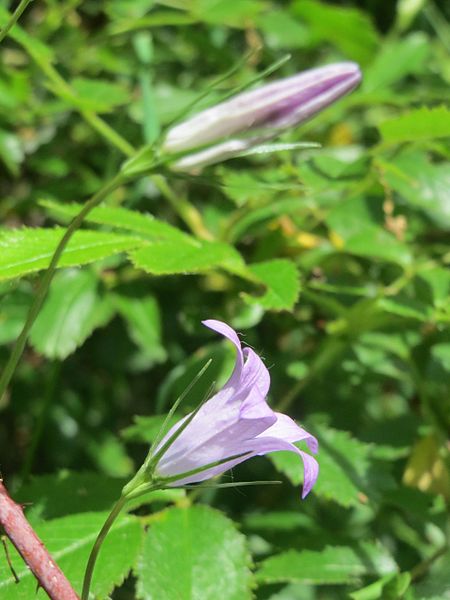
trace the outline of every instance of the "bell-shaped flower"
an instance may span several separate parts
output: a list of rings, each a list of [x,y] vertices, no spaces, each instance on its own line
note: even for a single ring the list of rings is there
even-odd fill
[[[309,454],[299,449],[294,443],[304,440],[311,452],[316,453],[318,449],[317,440],[286,415],[273,411],[267,403],[266,398],[270,383],[269,373],[259,356],[250,348],[242,348],[237,334],[231,327],[220,321],[208,320],[203,324],[224,336],[234,344],[237,352],[234,371],[222,389],[192,413],[186,416],[173,426],[151,453],[146,463],[151,466],[151,477],[160,487],[173,487],[200,482],[220,474],[251,457],[277,451],[288,450],[296,453],[303,461],[304,471],[303,498],[308,494],[317,479],[319,463]]]
[[[308,70],[299,74],[264,85],[254,90],[244,92],[199,113],[179,124],[169,129],[162,147],[167,153],[178,153],[202,148],[208,145],[221,142],[211,150],[211,154],[206,157],[203,152],[198,154],[198,165],[217,162],[274,137],[286,129],[291,128],[309,119],[329,105],[356,87],[361,82],[361,74],[358,64],[350,62],[342,62]],[[181,164],[174,163],[180,170],[188,168]],[[194,164],[194,153],[188,165],[191,168]],[[229,140],[225,146],[223,140]],[[237,147],[233,154],[233,146]],[[224,155],[220,156],[223,148]]]

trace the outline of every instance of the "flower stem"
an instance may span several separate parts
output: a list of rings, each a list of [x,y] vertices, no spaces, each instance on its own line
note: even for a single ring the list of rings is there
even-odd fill
[[[17,22],[27,7],[33,0],[21,0],[20,4],[19,4],[14,12],[10,17],[7,23],[4,28],[0,32],[0,43],[5,39],[11,29]]]
[[[84,577],[81,600],[88,600],[89,596],[89,592],[96,561],[101,547],[106,537],[114,522],[127,502],[127,497],[123,494],[113,507],[111,512],[105,522],[97,537],[89,557]]]
[[[76,217],[72,220],[56,248],[49,265],[43,276],[30,309],[24,326],[19,336],[16,341],[9,359],[0,377],[0,399],[2,398],[9,384],[24,350],[29,333],[37,317],[46,297],[60,259],[69,241],[73,235],[81,225],[84,219],[91,210],[95,207],[112,191],[126,181],[123,175],[119,174],[107,183],[94,195],[88,200]]]

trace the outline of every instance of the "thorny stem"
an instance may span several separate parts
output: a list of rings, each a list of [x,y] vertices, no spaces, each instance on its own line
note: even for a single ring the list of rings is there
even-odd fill
[[[0,32],[0,43],[5,39],[11,29],[17,22],[27,7],[33,0],[21,0],[20,4],[19,4],[14,12],[11,16],[4,28]]]
[[[124,182],[124,176],[120,174],[102,187],[97,193],[88,200],[76,217],[70,223],[56,248],[49,265],[43,276],[30,309],[28,313],[26,321],[20,334],[16,341],[8,361],[2,373],[0,380],[0,399],[2,398],[11,380],[24,349],[30,331],[46,298],[50,285],[61,257],[68,243],[73,235],[81,225],[84,219],[91,210],[95,207],[112,191]]]
[[[7,536],[35,576],[39,584],[46,592],[51,600],[80,600],[78,596],[65,576],[51,556],[26,519],[21,506],[12,500],[0,479],[0,525],[4,530]]]
[[[82,591],[81,600],[88,600],[90,587],[96,561],[101,547],[105,539],[115,520],[116,520],[127,501],[127,496],[122,495],[113,507],[112,511],[111,511],[97,537],[89,557],[84,577]]]

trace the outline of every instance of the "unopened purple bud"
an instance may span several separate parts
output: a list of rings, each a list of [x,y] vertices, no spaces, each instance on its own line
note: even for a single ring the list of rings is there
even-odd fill
[[[361,80],[361,73],[358,64],[350,62],[343,62],[309,70],[238,95],[201,112],[169,130],[162,147],[166,152],[175,153],[182,152],[201,147],[229,137],[248,133],[256,135],[256,142],[274,137],[284,130],[295,126],[307,120],[356,87]]]
[[[185,171],[198,170],[208,165],[214,164],[235,157],[249,149],[252,145],[252,139],[229,139],[212,146],[202,149],[197,152],[187,154],[178,160],[171,164],[172,170],[179,171]]]

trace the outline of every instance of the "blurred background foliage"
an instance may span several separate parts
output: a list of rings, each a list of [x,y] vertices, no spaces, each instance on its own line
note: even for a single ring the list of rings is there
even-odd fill
[[[233,352],[199,324],[203,318],[227,320],[263,356],[272,376],[270,403],[304,423],[320,439],[320,476],[312,495],[300,503],[301,470],[296,457],[279,453],[234,469],[233,480],[283,479],[280,486],[170,493],[143,500],[112,532],[95,577],[94,590],[99,598],[198,598],[296,600],[400,598],[438,600],[450,597],[447,507],[450,496],[449,456],[450,292],[450,113],[446,105],[450,80],[449,4],[423,0],[325,2],[316,0],[271,1],[245,0],[41,0],[33,2],[0,48],[0,216],[0,361],[4,365],[26,316],[41,271],[46,265],[64,226],[80,204],[118,171],[125,158],[145,143],[156,143],[171,122],[243,87],[285,55],[290,54],[271,79],[334,61],[353,60],[361,65],[365,79],[359,89],[304,126],[284,135],[283,142],[319,141],[321,148],[236,159],[194,175],[147,177],[113,192],[74,238],[30,336],[30,342],[10,389],[0,404],[0,467],[5,481],[18,499],[32,505],[26,512],[78,589],[87,553],[107,509],[139,464],[166,411],[210,356],[213,364],[183,405],[183,412],[198,403],[213,382],[223,383],[233,363]],[[0,582],[12,600],[43,596],[16,556],[12,557],[22,583],[15,585],[7,564],[0,556]],[[0,23],[19,3],[1,1]]]

